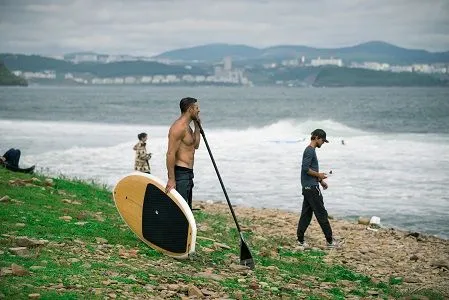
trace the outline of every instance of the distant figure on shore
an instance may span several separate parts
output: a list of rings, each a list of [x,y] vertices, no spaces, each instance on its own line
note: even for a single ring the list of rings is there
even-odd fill
[[[138,134],[138,137],[139,141],[133,148],[136,153],[135,156],[135,165],[134,170],[146,173],[151,174],[151,168],[150,170],[149,160],[151,159],[152,155],[151,153],[147,153],[146,144],[148,137],[147,133],[142,133]]]
[[[333,238],[333,233],[328,218],[328,213],[324,206],[323,197],[319,187],[319,183],[325,191],[328,187],[327,183],[323,180],[328,176],[324,173],[319,173],[319,165],[315,149],[321,147],[324,143],[328,143],[325,130],[317,129],[311,133],[311,141],[304,151],[303,156],[301,170],[301,180],[303,200],[301,215],[298,223],[297,232],[297,237],[299,245],[305,248],[309,247],[304,238],[305,232],[310,224],[314,213],[326,239],[328,248],[335,248],[340,246],[340,243]]]
[[[200,140],[200,119],[199,117],[200,109],[196,99],[191,97],[182,98],[179,104],[181,112],[180,116],[170,127],[168,135],[168,147],[166,155],[166,164],[168,175],[168,179],[165,192],[167,193],[174,188],[185,200],[192,210],[192,192],[194,185],[193,179],[195,175],[193,171],[195,150],[199,148]],[[190,126],[193,121],[194,131]]]
[[[19,166],[19,162],[21,154],[21,151],[18,149],[11,148],[1,156],[0,157],[0,165],[4,166],[6,168],[11,171],[27,173],[30,173],[34,171],[35,167],[35,166],[30,167],[25,169],[20,168]]]
[[[341,143],[343,145],[345,145],[345,142],[342,138]]]

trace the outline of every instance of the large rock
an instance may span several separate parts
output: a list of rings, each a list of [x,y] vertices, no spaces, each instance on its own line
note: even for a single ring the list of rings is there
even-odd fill
[[[47,186],[53,186],[54,184],[53,180],[49,178],[47,178],[46,180],[45,178],[44,184]]]
[[[38,240],[26,237],[26,236],[15,237],[15,244],[20,247],[31,247],[42,246],[44,245],[49,242],[46,240]]]
[[[363,217],[359,217],[358,220],[358,224],[365,225],[369,225],[370,223],[370,219]]]
[[[16,276],[24,276],[29,274],[29,272],[23,267],[16,264],[12,264],[11,266],[12,274]]]
[[[0,202],[10,202],[11,199],[10,198],[8,195],[6,195],[0,198]]]
[[[188,289],[188,295],[189,297],[193,297],[204,298],[204,295],[199,288],[194,285],[190,285]]]
[[[30,255],[30,254],[29,250],[25,247],[12,247],[14,248],[9,248],[9,251],[13,254],[22,257],[29,257]]]

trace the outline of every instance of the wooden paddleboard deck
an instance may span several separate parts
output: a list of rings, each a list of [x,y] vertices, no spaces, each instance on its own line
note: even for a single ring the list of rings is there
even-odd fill
[[[120,179],[114,188],[113,193],[115,204],[122,218],[132,231],[144,242],[151,247],[169,256],[177,258],[186,258],[195,251],[196,236],[197,232],[196,223],[193,215],[187,203],[179,193],[174,189],[167,194],[165,192],[165,183],[156,176],[140,172],[134,172]]]

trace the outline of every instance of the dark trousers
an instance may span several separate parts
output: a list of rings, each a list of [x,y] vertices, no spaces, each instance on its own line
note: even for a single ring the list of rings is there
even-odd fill
[[[300,218],[298,223],[297,234],[298,241],[303,242],[305,232],[310,224],[313,214],[315,214],[317,220],[326,238],[327,242],[332,242],[332,230],[328,219],[328,215],[327,211],[324,206],[323,197],[320,190],[318,186],[313,186],[311,187],[307,187],[302,189],[302,193],[304,197],[301,214]]]
[[[192,208],[192,192],[194,185],[193,180],[194,176],[193,169],[185,168],[186,167],[175,166],[175,173],[176,189],[178,192],[185,200],[188,204],[190,208],[191,210]]]
[[[21,154],[21,151],[18,149],[14,149],[12,148],[8,150],[3,156],[8,164],[15,167],[18,167]]]

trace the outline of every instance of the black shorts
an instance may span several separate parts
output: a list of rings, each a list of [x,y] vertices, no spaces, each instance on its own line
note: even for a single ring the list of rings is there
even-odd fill
[[[193,180],[194,176],[193,169],[190,169],[185,167],[175,166],[175,173],[176,189],[178,192],[185,200],[188,204],[191,209],[192,207],[192,192],[194,185]]]

